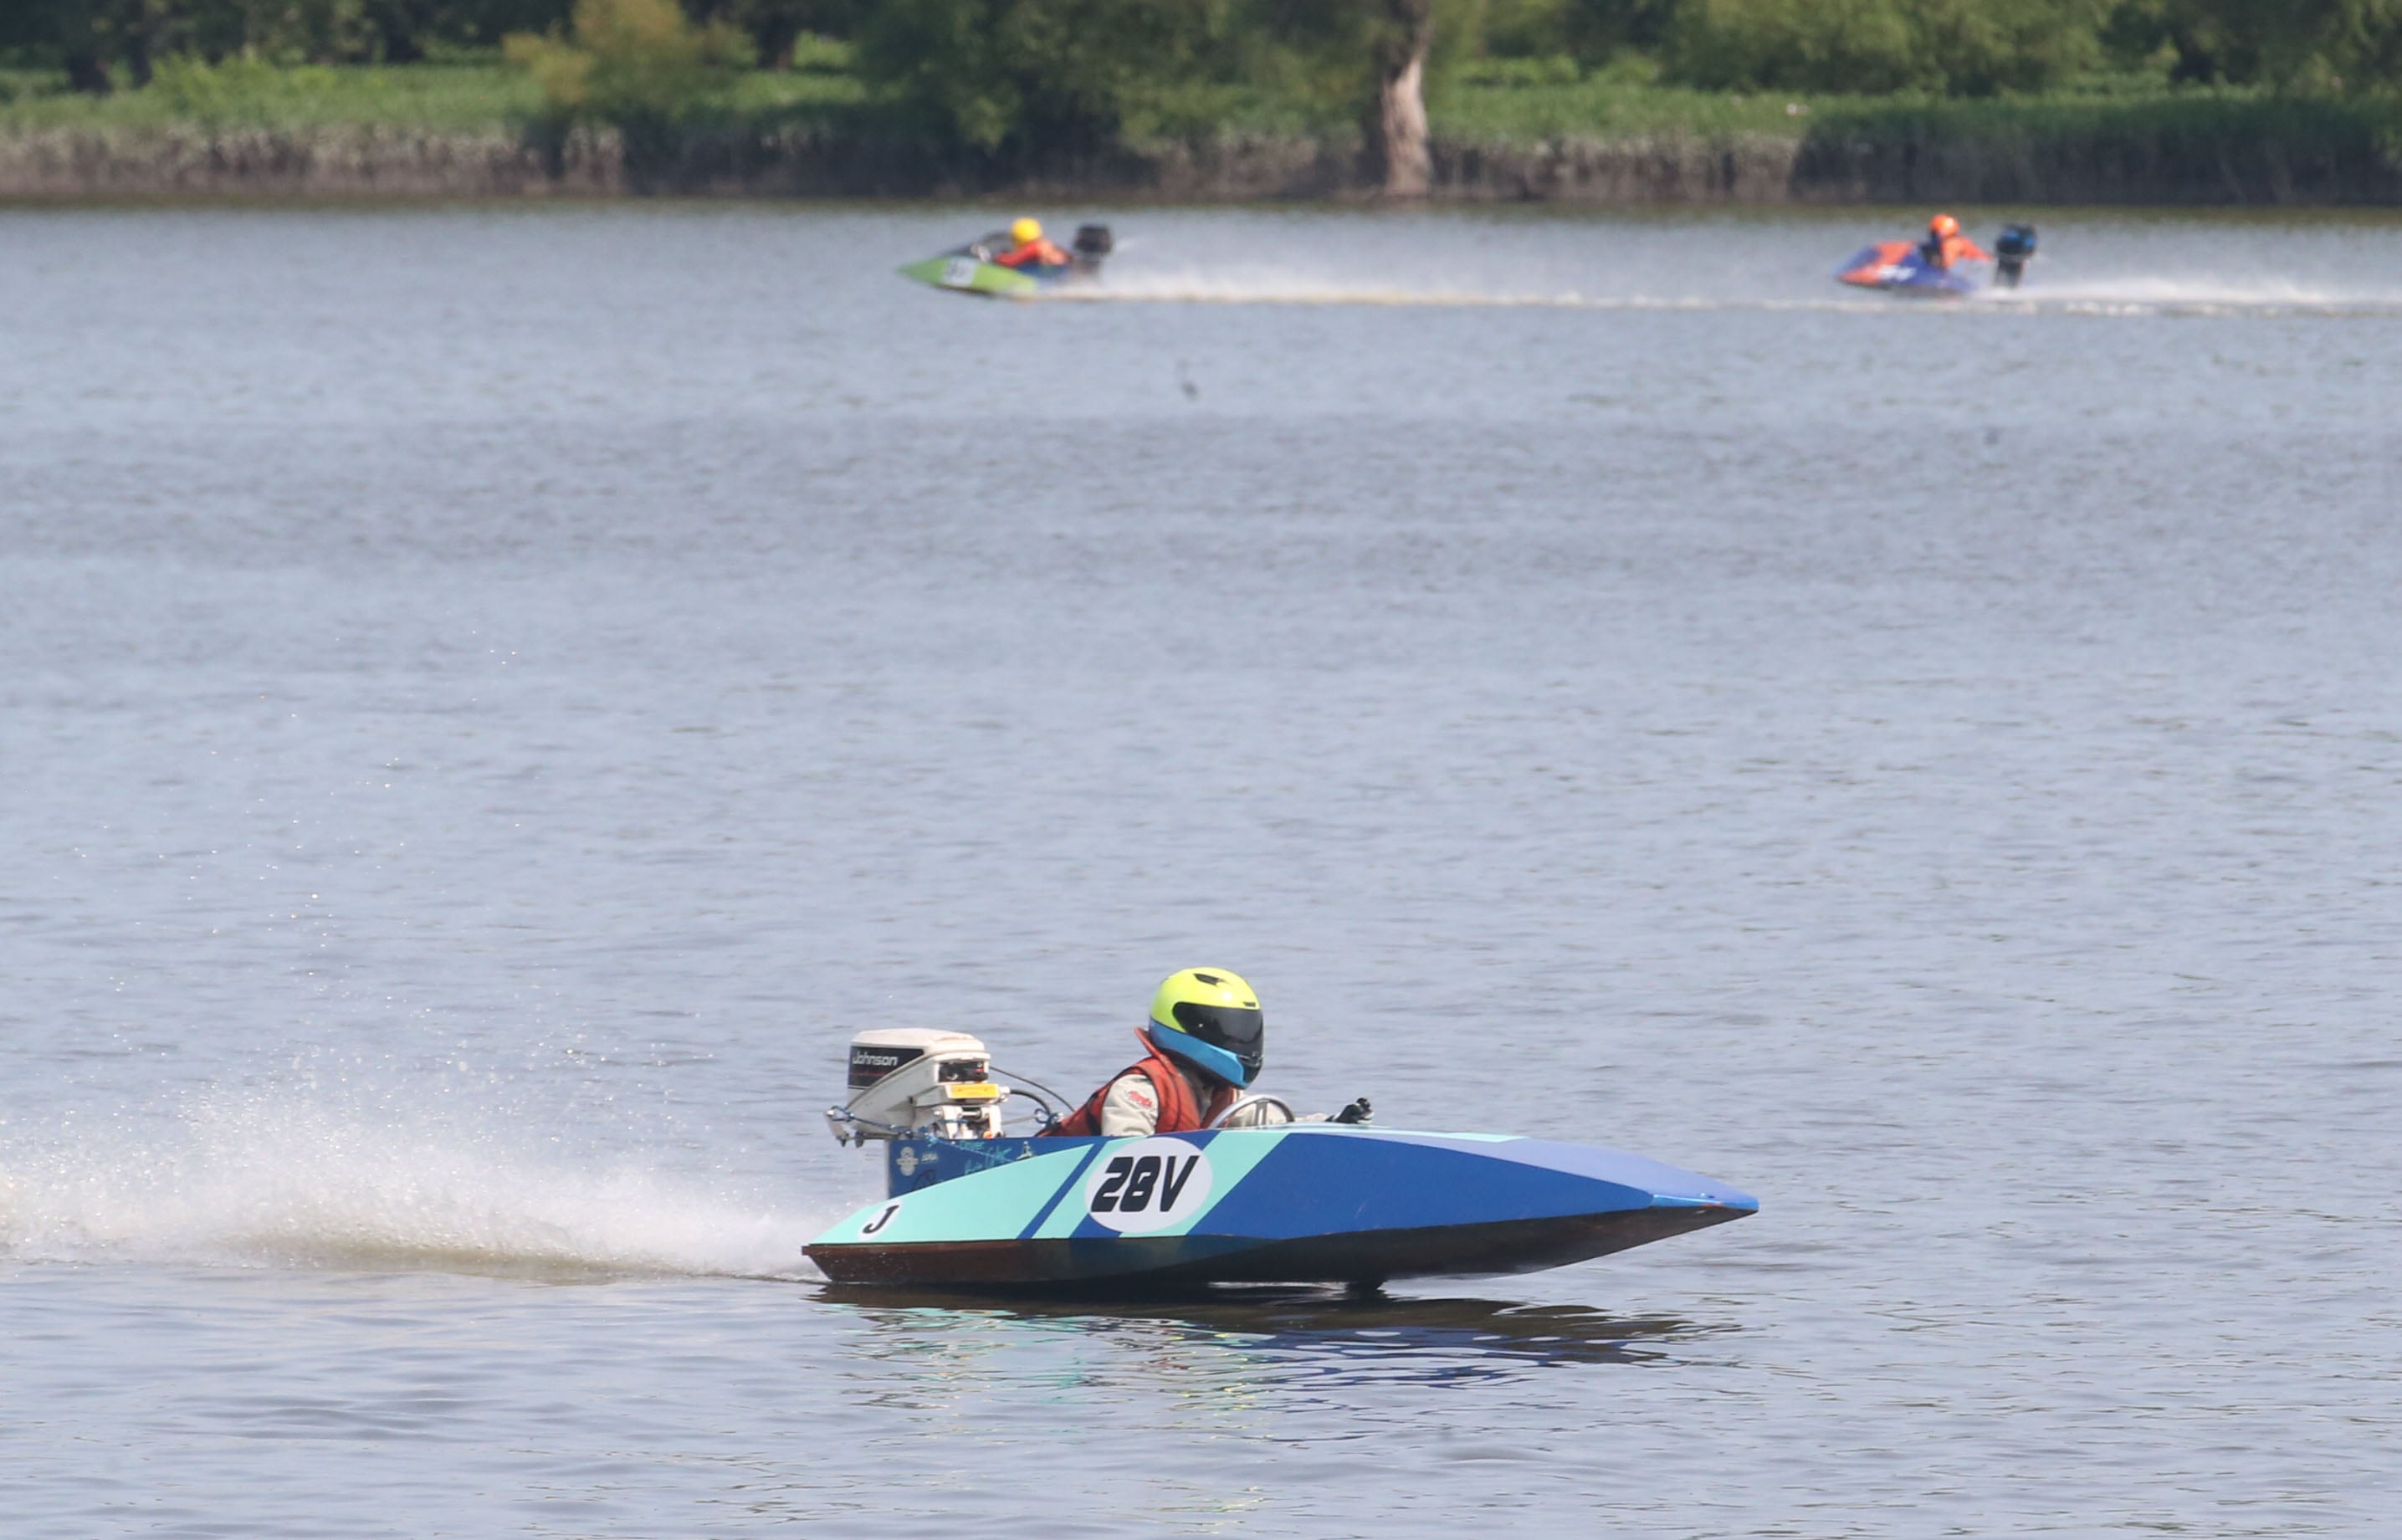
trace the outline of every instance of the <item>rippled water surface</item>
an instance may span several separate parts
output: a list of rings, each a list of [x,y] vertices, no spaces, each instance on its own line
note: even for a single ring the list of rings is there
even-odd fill
[[[8,1533],[275,1535],[1072,1534],[2387,1533],[2395,1478],[2402,826],[2402,224],[2056,215],[2021,298],[1933,307],[1847,296],[1826,274],[1898,214],[1628,218],[1117,212],[1118,268],[1097,303],[976,304],[890,275],[1004,211],[649,207],[491,212],[11,212],[0,226],[0,1449]],[[822,1131],[849,1031],[885,1024],[971,1028],[1015,1072],[1081,1090],[1124,1062],[1155,979],[1193,962],[1242,969],[1269,1009],[1270,1087],[1320,1107],[1369,1093],[1387,1124],[1516,1131],[1633,1148],[1758,1192],[1759,1217],[1576,1269],[1346,1300],[1302,1292],[1161,1307],[994,1305],[828,1290],[800,1247],[877,1186]]]

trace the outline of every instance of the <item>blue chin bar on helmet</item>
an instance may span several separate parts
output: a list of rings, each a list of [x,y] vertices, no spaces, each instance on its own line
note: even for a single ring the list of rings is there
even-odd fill
[[[1153,1019],[1149,1022],[1149,1038],[1154,1048],[1181,1060],[1232,1086],[1241,1089],[1249,1085],[1252,1076],[1240,1058],[1227,1050],[1208,1043],[1180,1029],[1166,1025]]]

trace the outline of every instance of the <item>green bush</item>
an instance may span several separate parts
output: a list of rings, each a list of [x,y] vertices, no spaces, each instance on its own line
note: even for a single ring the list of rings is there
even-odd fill
[[[825,35],[846,36],[853,28],[867,0],[683,0],[684,10],[697,21],[705,23],[721,21],[739,29],[752,39],[758,58],[771,68],[807,67],[808,46],[824,41]]]
[[[2097,59],[2098,0],[1682,0],[1667,33],[1665,72],[1669,79],[1710,89],[1766,89],[1876,94],[1912,90],[1964,95],[2046,89]]]
[[[366,0],[238,0],[229,6],[222,0],[214,7],[239,17],[242,49],[287,62],[308,62],[320,63],[367,60],[375,57],[379,34]]]
[[[266,125],[286,120],[332,89],[337,76],[331,69],[314,66],[283,68],[253,55],[242,55],[213,64],[195,57],[182,56],[158,61],[146,96],[163,116],[213,128]]]
[[[1563,0],[1562,21],[1566,49],[1590,65],[1599,65],[1633,53],[1657,53],[1665,40],[1679,6],[1679,0]]]
[[[577,121],[596,121],[615,127],[636,150],[661,145],[683,125],[725,109],[753,52],[749,37],[727,22],[695,26],[671,0],[575,0],[572,35],[516,34],[505,40],[505,57],[530,73],[541,90],[544,121],[556,131]]]
[[[789,67],[795,70],[831,75],[850,75],[856,68],[856,49],[848,40],[805,32],[796,35],[790,51]]]
[[[1548,57],[1484,57],[1465,62],[1455,71],[1455,78],[1460,85],[1491,89],[1524,89],[1575,84],[1583,75],[1574,59],[1556,55]]]
[[[1477,21],[1476,40],[1479,50],[1495,58],[1514,60],[1539,59],[1567,52],[1567,0],[1484,0]]]

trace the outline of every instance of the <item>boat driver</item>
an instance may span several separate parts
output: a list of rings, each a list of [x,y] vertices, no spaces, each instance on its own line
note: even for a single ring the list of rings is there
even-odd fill
[[[1960,260],[1991,261],[1991,257],[1962,234],[1958,219],[1948,213],[1937,213],[1930,221],[1928,234],[1919,246],[1920,256],[1928,267],[1945,270]]]
[[[1252,986],[1229,969],[1205,968],[1182,969],[1163,981],[1154,997],[1146,1025],[1137,1033],[1148,1056],[1113,1077],[1075,1111],[1042,1131],[1050,1135],[1120,1137],[1195,1132],[1212,1126],[1256,1079],[1263,1062],[1263,1017]],[[1223,1127],[1248,1127],[1290,1121],[1277,1107],[1257,1103],[1236,1111]],[[1371,1118],[1364,1097],[1332,1117],[1333,1121],[1365,1123]]]
[[[1012,268],[1063,268],[1073,265],[1070,255],[1044,237],[1042,225],[1032,217],[1021,217],[1013,223],[1009,234],[1015,244],[1011,250],[992,258],[998,265]]]

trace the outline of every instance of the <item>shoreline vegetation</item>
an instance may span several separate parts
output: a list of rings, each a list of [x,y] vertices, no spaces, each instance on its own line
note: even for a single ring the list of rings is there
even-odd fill
[[[1341,125],[1246,122],[1019,164],[977,164],[860,114],[844,80],[796,90],[785,79],[759,77],[746,106],[641,142],[609,124],[547,125],[526,82],[503,67],[318,70],[299,87],[231,101],[147,100],[159,87],[90,102],[0,105],[0,199],[33,199],[219,198],[462,199],[642,195],[862,198],[1001,195],[1218,201],[1370,198],[1378,191],[1360,134]],[[1928,103],[1728,96],[1627,86],[1509,94],[1455,86],[1430,110],[1429,199],[1452,202],[1539,201],[1593,205],[1972,204],[2374,207],[2402,205],[2402,162],[2395,115],[2349,103],[2296,101],[2246,92]]]
[[[1920,76],[1854,40],[1730,62],[1675,21],[1697,14],[1724,33],[1756,10],[1802,29],[1871,0],[1480,0],[1477,35],[1443,45],[1454,0],[1323,0],[1326,15],[1364,5],[1360,25],[1330,38],[1278,34],[1277,51],[1156,31],[1176,0],[851,0],[849,36],[760,29],[767,19],[831,14],[824,0],[307,0],[281,15],[472,14],[480,4],[553,23],[539,33],[501,26],[412,51],[385,42],[262,50],[251,0],[27,0],[62,17],[119,18],[0,50],[0,199],[501,199],[643,195],[863,198],[991,196],[1182,201],[1406,199],[1612,205],[1940,204],[2402,207],[2402,24],[2398,0],[2386,75],[2347,54],[2348,89],[2325,54],[2246,55],[2222,32],[2204,40],[2239,67],[2188,68],[2197,42],[2168,31],[2143,55],[2022,35],[1982,56],[1934,51]],[[1028,60],[1012,54],[1011,20],[1067,8],[1098,37]],[[1572,55],[1568,19],[1665,17],[1639,49],[1618,38]],[[2189,19],[2229,0],[2116,0],[2119,10]],[[1553,20],[1529,51],[1512,54],[1495,16]],[[176,15],[219,17],[220,32],[159,30]],[[1987,0],[2050,16],[2074,0]]]

